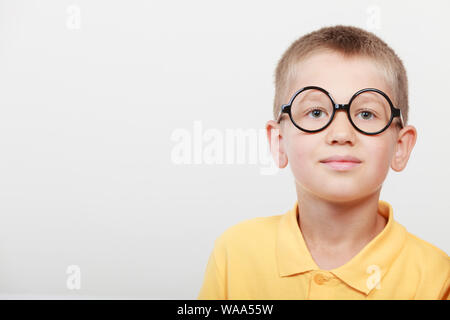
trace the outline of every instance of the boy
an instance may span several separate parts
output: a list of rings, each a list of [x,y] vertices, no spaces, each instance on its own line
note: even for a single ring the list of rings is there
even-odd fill
[[[204,281],[197,299],[449,299],[450,281],[450,260],[446,253],[429,243],[411,234],[393,218],[393,209],[389,203],[379,199],[382,184],[390,168],[398,172],[405,168],[416,140],[416,129],[408,123],[408,95],[406,71],[401,61],[391,48],[374,34],[355,27],[336,26],[323,28],[302,37],[292,44],[279,61],[275,74],[275,87],[274,120],[267,121],[266,128],[271,151],[278,166],[283,169],[289,163],[295,179],[297,199],[292,209],[281,215],[249,219],[227,229],[216,241],[208,262]]]

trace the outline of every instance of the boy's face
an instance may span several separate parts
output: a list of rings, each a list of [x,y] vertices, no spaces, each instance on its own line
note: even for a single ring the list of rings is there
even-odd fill
[[[374,135],[366,135],[356,131],[349,121],[345,111],[337,111],[333,122],[325,129],[316,133],[310,133],[304,132],[295,127],[290,120],[288,115],[284,115],[280,125],[273,121],[269,121],[266,126],[274,156],[280,167],[285,167],[289,162],[297,183],[297,187],[321,197],[336,202],[350,201],[372,194],[380,189],[382,184],[386,177],[390,166],[396,171],[401,171],[405,167],[416,138],[416,132],[413,126],[407,126],[401,130],[392,123],[390,127],[380,134]],[[288,102],[291,96],[300,88],[311,85],[322,87],[331,94],[337,103],[343,104],[348,102],[353,94],[363,88],[376,88],[381,90],[389,96],[395,105],[392,89],[388,86],[381,72],[370,58],[360,56],[347,58],[338,53],[329,51],[317,53],[299,63],[297,77],[290,85],[289,97],[284,103]],[[320,161],[333,155],[344,156],[352,156],[360,159],[361,163],[352,169],[342,171],[336,170]],[[270,129],[279,129],[279,137],[270,137]],[[275,144],[279,144],[279,154],[274,153]]]

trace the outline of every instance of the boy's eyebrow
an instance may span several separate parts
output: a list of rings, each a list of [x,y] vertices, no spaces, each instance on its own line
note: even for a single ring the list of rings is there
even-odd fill
[[[325,97],[330,98],[324,92],[316,90],[307,90],[300,93],[302,98],[301,101],[313,98],[316,98],[313,96],[321,97]],[[360,100],[366,101],[370,101],[372,99],[369,97],[376,97],[376,99],[382,101],[382,97],[377,94],[373,92],[367,92],[362,95],[358,96]]]
[[[388,101],[383,98],[383,97],[375,95],[370,95],[370,96],[363,94],[364,95],[360,95],[355,99],[360,103],[365,104],[369,103],[371,104],[382,105],[389,108]]]
[[[324,95],[327,96],[322,91],[314,90],[307,90],[307,92],[303,92],[305,97],[313,95],[317,95],[320,96]]]
[[[318,97],[327,97],[328,99],[328,96],[324,93],[320,91],[316,90],[307,90],[300,93],[300,94],[302,98],[300,101],[302,101],[308,99],[315,98],[314,95]]]

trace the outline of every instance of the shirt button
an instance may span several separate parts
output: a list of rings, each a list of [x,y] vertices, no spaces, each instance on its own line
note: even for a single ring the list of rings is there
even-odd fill
[[[314,276],[314,280],[318,285],[322,285],[323,283],[327,281],[327,279],[324,275],[319,273]]]

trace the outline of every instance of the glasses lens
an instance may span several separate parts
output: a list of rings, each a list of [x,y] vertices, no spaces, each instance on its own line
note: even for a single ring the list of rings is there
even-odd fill
[[[352,102],[350,106],[350,115],[353,122],[360,130],[369,133],[374,133],[383,129],[388,123],[391,117],[391,109],[388,100],[380,93],[373,91],[367,91],[358,95]]]
[[[294,121],[297,125],[303,129],[310,130],[318,130],[326,126],[330,119],[333,112],[333,105],[328,95],[321,91],[316,89],[307,89],[297,95],[292,103],[291,110],[291,114]]]

